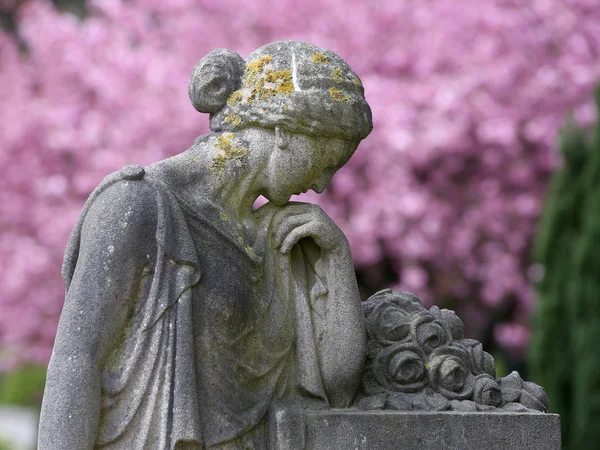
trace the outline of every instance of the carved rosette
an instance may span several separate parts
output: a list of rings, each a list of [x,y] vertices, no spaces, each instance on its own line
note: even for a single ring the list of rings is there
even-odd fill
[[[428,310],[422,305],[419,299],[410,293],[386,290],[373,295],[364,304],[368,344],[367,362],[362,384],[362,392],[357,401],[357,406],[362,409],[493,411],[547,412],[548,408],[548,398],[542,387],[532,383],[523,381],[516,371],[503,378],[497,378],[493,356],[484,351],[479,341],[464,338],[464,325],[453,311],[433,307]]]

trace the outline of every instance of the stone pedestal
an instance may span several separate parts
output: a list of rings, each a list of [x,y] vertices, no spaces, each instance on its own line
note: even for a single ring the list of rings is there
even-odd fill
[[[357,410],[307,410],[291,407],[275,407],[271,412],[269,419],[270,449],[275,450],[447,450],[560,450],[560,418],[557,414],[507,412],[497,413],[448,411],[442,412],[361,411]]]

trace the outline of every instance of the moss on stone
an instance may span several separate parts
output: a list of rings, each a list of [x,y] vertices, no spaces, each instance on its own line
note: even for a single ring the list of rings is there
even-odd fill
[[[244,239],[242,236],[238,236],[238,242],[244,249],[247,255],[253,258],[257,256],[256,255],[254,251],[252,246],[245,243]]]

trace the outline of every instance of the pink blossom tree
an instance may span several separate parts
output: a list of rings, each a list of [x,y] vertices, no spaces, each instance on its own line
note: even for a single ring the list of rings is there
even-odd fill
[[[85,198],[105,175],[131,163],[147,164],[187,149],[197,135],[207,132],[207,119],[194,111],[187,97],[187,83],[195,62],[215,46],[236,50],[244,57],[256,47],[277,39],[300,39],[335,50],[360,74],[374,115],[374,131],[321,198],[308,196],[321,204],[347,233],[365,294],[387,285],[413,291],[426,301],[453,306],[463,316],[472,336],[519,354],[527,343],[529,314],[533,303],[531,279],[536,277],[536,266],[530,267],[529,250],[549,175],[559,162],[555,144],[558,129],[569,111],[584,123],[592,120],[591,88],[600,76],[600,11],[596,0],[384,1],[336,0],[293,2],[198,0],[90,0],[84,20],[58,11],[48,2],[0,0],[0,7],[15,12],[16,32],[0,32],[0,353],[5,365],[20,361],[47,362],[65,292],[59,275],[63,250]]]

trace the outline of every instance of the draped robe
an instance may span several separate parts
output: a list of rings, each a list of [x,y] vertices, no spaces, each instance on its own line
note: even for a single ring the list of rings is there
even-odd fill
[[[272,402],[282,397],[300,395],[327,401],[320,373],[315,323],[323,318],[328,290],[326,276],[319,268],[320,251],[311,239],[303,239],[286,255],[276,252],[271,241],[280,208],[267,204],[255,212],[260,225],[256,242],[248,243],[235,220],[207,199],[192,208],[142,168],[131,166],[107,177],[90,196],[74,229],[65,256],[63,275],[68,291],[77,262],[83,224],[90,207],[102,192],[115,183],[146,183],[151,189],[158,213],[156,230],[142,230],[156,240],[155,264],[144,271],[133,301],[132,312],[113,349],[101,368],[101,413],[96,448],[109,450],[176,449],[227,449],[266,448],[265,416]]]

